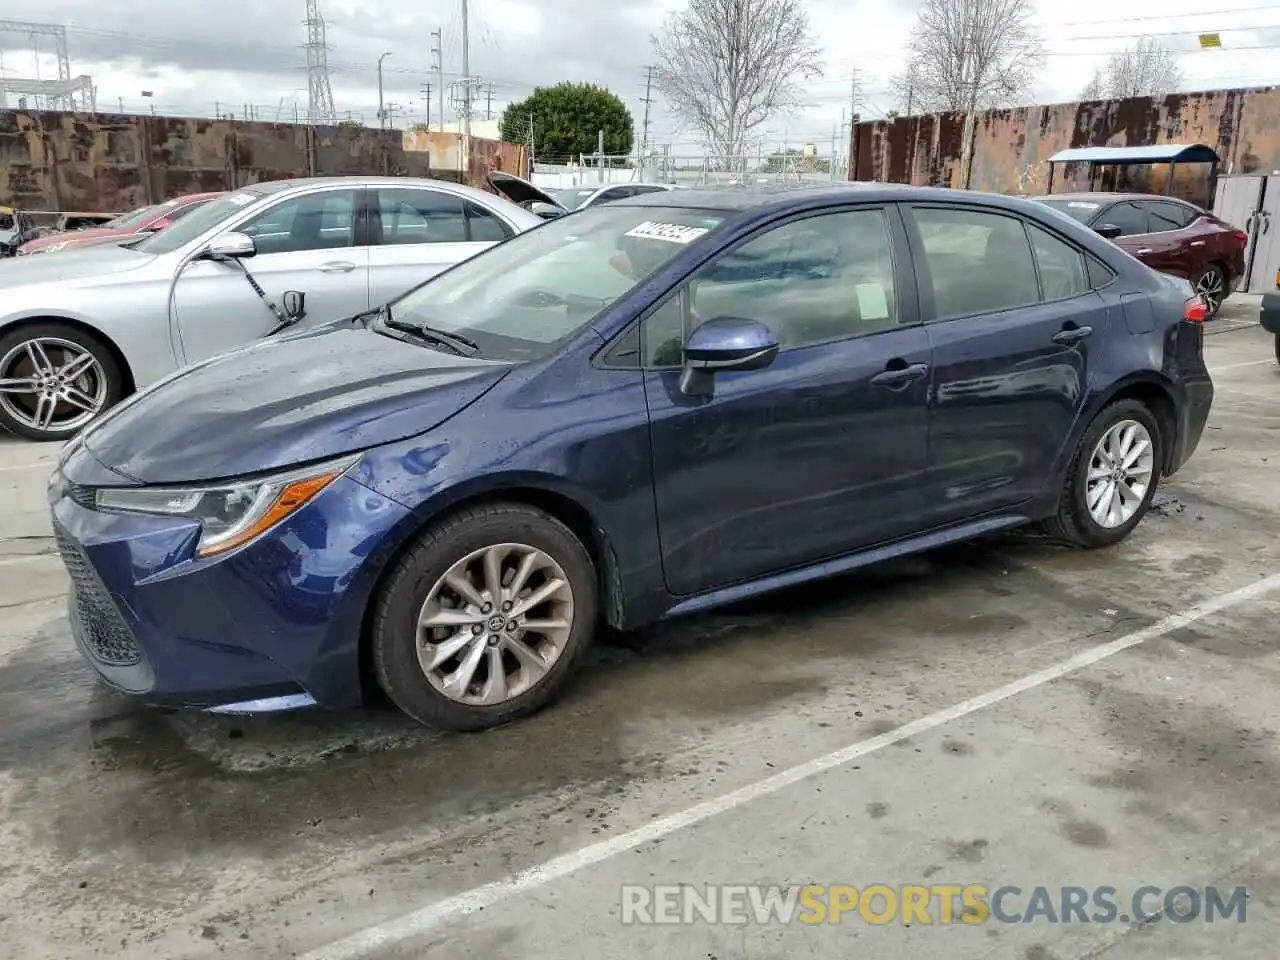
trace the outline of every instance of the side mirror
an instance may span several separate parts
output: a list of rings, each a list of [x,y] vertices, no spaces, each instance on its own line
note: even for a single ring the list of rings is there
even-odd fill
[[[721,372],[757,370],[769,366],[779,353],[778,340],[765,324],[755,320],[727,317],[709,319],[698,326],[690,335],[684,347],[684,361],[680,384],[681,392],[687,395],[702,395],[710,392],[714,373]]]
[[[1095,232],[1104,238],[1109,240],[1113,240],[1121,236],[1122,230],[1120,227],[1109,223],[1105,223],[1095,227]]]
[[[538,201],[531,201],[527,208],[533,213],[545,219],[553,219],[558,217],[565,212],[558,208],[546,203]]]
[[[293,321],[302,320],[305,316],[305,292],[291,290],[284,293],[282,297],[282,308],[287,318]]]
[[[249,258],[256,255],[256,244],[252,238],[242,233],[231,231],[214,238],[209,244],[205,253],[206,258],[216,260]]]

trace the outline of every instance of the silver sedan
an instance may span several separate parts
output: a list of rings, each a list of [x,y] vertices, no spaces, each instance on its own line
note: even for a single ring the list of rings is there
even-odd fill
[[[525,208],[539,196],[523,180],[522,206],[478,189],[440,181],[405,178],[328,178],[259,183],[208,203],[165,230],[131,244],[64,251],[55,256],[8,259],[0,263],[0,427],[33,440],[64,440],[123,398],[180,368],[283,329],[317,325],[365,312],[477,252],[546,221]]]

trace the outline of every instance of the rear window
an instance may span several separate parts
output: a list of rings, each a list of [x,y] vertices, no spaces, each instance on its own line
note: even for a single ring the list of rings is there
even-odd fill
[[[1042,197],[1032,197],[1035,201],[1067,215],[1076,221],[1087,224],[1095,215],[1102,205],[1094,201],[1066,199],[1054,199]]]

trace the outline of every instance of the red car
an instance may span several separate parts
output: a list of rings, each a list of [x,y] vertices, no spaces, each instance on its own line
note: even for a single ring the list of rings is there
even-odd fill
[[[110,221],[102,227],[56,233],[29,241],[17,250],[18,255],[49,253],[82,246],[124,241],[139,235],[153,233],[163,229],[210,200],[223,196],[222,191],[188,195],[136,210]]]
[[[1171,197],[1141,194],[1077,193],[1034,197],[1030,198],[1055,209],[1090,227],[1154,269],[1189,280],[1208,303],[1210,315],[1216,314],[1226,296],[1243,280],[1246,266],[1247,234],[1193,204]]]

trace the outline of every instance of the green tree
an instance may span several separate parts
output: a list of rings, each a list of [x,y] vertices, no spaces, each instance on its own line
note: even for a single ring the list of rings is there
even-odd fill
[[[596,153],[599,130],[604,130],[604,150],[607,155],[629,155],[633,144],[633,117],[623,101],[610,91],[593,84],[563,82],[549,87],[538,87],[525,99],[508,105],[502,116],[500,134],[503,141],[517,143],[527,142],[532,118],[534,154],[557,159]]]

